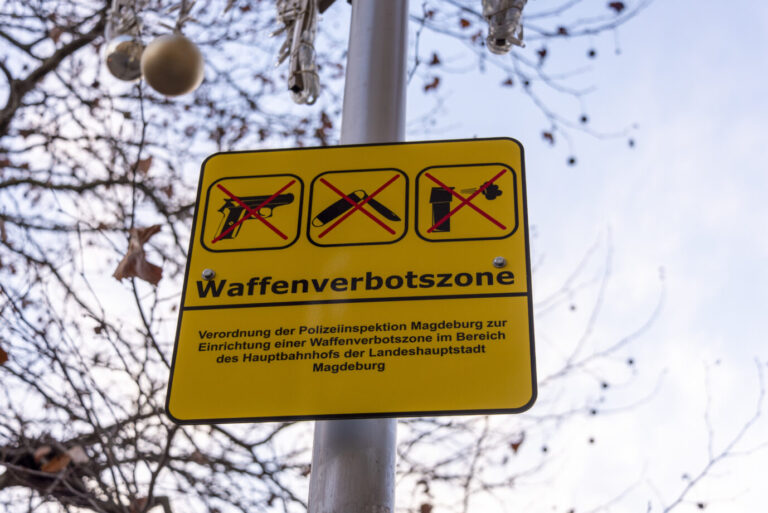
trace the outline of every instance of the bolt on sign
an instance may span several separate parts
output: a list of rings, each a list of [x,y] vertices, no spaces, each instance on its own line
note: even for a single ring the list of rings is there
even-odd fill
[[[166,406],[169,416],[178,423],[199,423],[419,415],[511,413],[529,409],[536,396],[530,267],[522,145],[511,139],[475,139],[469,140],[310,148],[214,154],[202,165]]]

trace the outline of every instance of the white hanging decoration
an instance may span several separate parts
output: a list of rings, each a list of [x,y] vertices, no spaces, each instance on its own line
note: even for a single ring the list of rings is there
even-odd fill
[[[192,92],[200,85],[204,77],[204,62],[202,54],[196,44],[182,34],[181,30],[185,22],[192,19],[190,13],[195,1],[183,1],[171,9],[179,11],[177,22],[173,33],[156,38],[144,50],[141,60],[141,70],[147,84],[160,93],[169,96],[177,96]]]
[[[106,45],[105,58],[106,67],[113,76],[124,81],[135,81],[141,77],[141,68],[140,64],[143,48],[139,35],[141,27],[138,12],[144,2],[129,0],[113,0],[108,16],[105,32]]]
[[[513,45],[523,47],[523,28],[521,20],[522,12],[527,0],[482,0],[483,17],[489,22],[489,32],[486,41],[487,46],[492,53],[499,54],[508,53]]]
[[[278,53],[277,61],[278,65],[289,58],[289,70],[288,85],[292,98],[296,103],[312,105],[317,99],[319,92],[319,80],[316,66],[314,42],[317,28],[318,7],[317,0],[276,0],[277,14],[277,19],[283,26],[275,32],[273,36],[285,33],[285,40]]]

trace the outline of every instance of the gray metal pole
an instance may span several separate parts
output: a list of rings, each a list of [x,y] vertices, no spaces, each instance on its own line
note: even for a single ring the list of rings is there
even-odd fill
[[[408,0],[353,0],[343,110],[341,137],[341,144],[396,142],[404,139]],[[394,509],[394,480],[396,437],[396,419],[362,419],[357,420],[318,421],[315,426],[313,453],[309,495],[309,513],[391,513]]]

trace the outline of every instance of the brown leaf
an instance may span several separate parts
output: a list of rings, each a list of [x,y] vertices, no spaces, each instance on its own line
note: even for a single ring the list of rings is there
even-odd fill
[[[116,279],[121,280],[125,278],[137,277],[155,285],[159,282],[162,277],[162,268],[147,261],[143,246],[153,235],[160,231],[161,227],[159,224],[144,228],[135,228],[131,230],[131,236],[126,254],[117,267],[113,275]]]
[[[190,456],[190,460],[200,465],[204,465],[208,463],[208,460],[204,454],[197,450],[195,450]]]
[[[438,87],[440,83],[440,78],[436,76],[435,76],[432,81],[424,86],[424,91],[427,92],[431,90],[436,90]]]
[[[512,449],[513,453],[517,454],[517,453],[525,438],[525,434],[523,431],[518,439],[509,443],[510,448]]]
[[[608,7],[612,9],[618,14],[619,14],[625,9],[625,5],[624,2],[618,1],[613,1],[615,2],[610,2],[608,3]]]
[[[468,28],[471,24],[471,23],[468,19],[464,18],[461,18],[459,21],[461,28]]]
[[[441,60],[440,60],[438,55],[437,54],[433,52],[432,57],[429,63],[430,66],[433,66],[441,64]]]
[[[147,174],[152,164],[152,156],[139,160],[136,165],[136,170],[143,175]]]
[[[321,118],[322,128],[325,129],[332,129],[333,127],[333,122],[330,116],[324,111],[321,114]]]
[[[547,56],[548,55],[548,51],[546,47],[542,47],[542,48],[537,51],[537,52],[539,59],[539,65],[541,65]]]
[[[144,510],[146,506],[148,501],[147,497],[139,497],[133,500],[132,500],[129,506],[129,513],[138,513]]]
[[[513,79],[510,77],[503,81],[502,84],[504,86],[513,86],[514,84]]]
[[[545,131],[542,134],[543,139],[550,143],[550,144],[554,144],[554,135],[550,132]]]
[[[0,365],[1,365],[8,361],[8,355],[0,346]]]
[[[70,455],[66,453],[63,453],[51,459],[41,466],[41,470],[44,472],[53,473],[57,473],[66,468],[72,459]]]
[[[49,37],[55,42],[53,43],[58,43],[59,40],[64,31],[59,27],[53,27],[49,32]]]
[[[420,513],[431,513],[433,509],[433,505],[426,503],[424,503],[420,505],[420,510],[419,508]]]

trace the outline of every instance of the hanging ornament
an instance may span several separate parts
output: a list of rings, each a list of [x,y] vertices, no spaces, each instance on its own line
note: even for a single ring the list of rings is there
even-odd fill
[[[204,77],[204,59],[196,44],[182,34],[181,30],[184,23],[191,19],[190,14],[194,1],[183,0],[179,6],[179,16],[173,34],[161,36],[152,41],[144,50],[141,60],[141,70],[148,85],[160,93],[169,96],[177,96],[192,92],[200,85]]]
[[[487,46],[492,53],[499,54],[505,54],[511,49],[512,45],[523,46],[523,29],[521,21],[522,12],[527,0],[482,0],[483,15],[489,24],[489,32],[486,42]]]
[[[317,0],[276,0],[277,19],[283,26],[275,32],[273,36],[285,33],[285,40],[278,53],[277,65],[289,58],[289,69],[288,86],[295,103],[313,105],[317,99],[319,92],[319,82],[315,59],[314,39],[316,35],[318,8]]]
[[[141,61],[141,70],[148,85],[160,93],[169,96],[176,96],[193,92],[201,83],[204,76],[204,64],[202,55],[197,46],[190,40],[181,34],[177,33],[158,37],[149,44],[144,51]]]
[[[107,68],[112,75],[123,81],[135,81],[141,77],[141,59],[143,48],[139,35],[140,29],[140,23],[138,15],[139,4],[144,2],[133,2],[129,0],[114,0],[109,13],[105,33],[106,44],[105,60]]]

